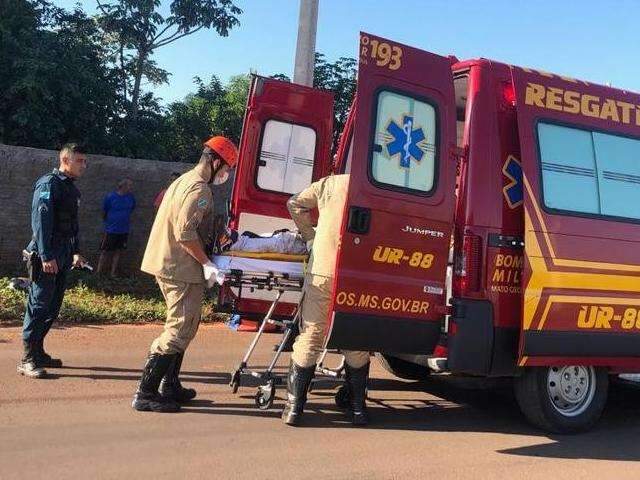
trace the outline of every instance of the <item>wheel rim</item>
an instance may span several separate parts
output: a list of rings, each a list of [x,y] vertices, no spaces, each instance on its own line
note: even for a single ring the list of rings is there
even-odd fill
[[[551,403],[557,412],[568,417],[572,417],[580,415],[588,408],[592,401],[595,394],[596,386],[596,379],[594,367],[576,366],[564,366],[562,367],[553,367],[549,368],[547,378],[547,390]]]

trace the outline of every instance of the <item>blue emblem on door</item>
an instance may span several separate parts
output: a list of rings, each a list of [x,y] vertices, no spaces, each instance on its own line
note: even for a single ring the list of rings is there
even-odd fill
[[[503,187],[503,193],[508,205],[512,209],[518,207],[523,203],[523,176],[521,163],[512,155],[509,155],[502,169],[503,173],[509,181],[509,183]]]
[[[423,147],[419,144],[425,140],[425,135],[422,127],[415,127],[413,116],[405,115],[402,120],[401,126],[393,120],[388,125],[386,131],[393,137],[386,145],[387,151],[390,157],[400,154],[400,167],[409,168],[411,158],[417,161],[421,161],[424,154]]]

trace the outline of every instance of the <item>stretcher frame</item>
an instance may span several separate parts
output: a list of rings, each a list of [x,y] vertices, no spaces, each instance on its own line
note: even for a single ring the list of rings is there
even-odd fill
[[[292,334],[294,328],[299,324],[301,313],[301,304],[305,294],[303,294],[291,319],[280,320],[274,319],[273,315],[285,292],[302,292],[304,279],[300,277],[270,271],[266,272],[246,271],[231,268],[225,275],[225,284],[230,287],[238,288],[238,295],[236,301],[241,300],[243,288],[273,291],[275,296],[257,331],[237,368],[232,372],[229,385],[235,395],[242,384],[243,378],[250,377],[257,379],[263,383],[258,386],[255,398],[256,407],[265,410],[272,407],[277,387],[285,384],[285,376],[275,374],[274,370],[283,351]],[[265,370],[261,371],[249,366],[249,362],[264,332],[267,325],[274,325],[283,329],[282,336],[271,361]],[[343,385],[344,361],[344,356],[337,367],[330,368],[323,365],[328,351],[324,350],[316,366],[314,379],[312,383],[331,381]],[[336,401],[346,394],[342,386],[336,397]]]

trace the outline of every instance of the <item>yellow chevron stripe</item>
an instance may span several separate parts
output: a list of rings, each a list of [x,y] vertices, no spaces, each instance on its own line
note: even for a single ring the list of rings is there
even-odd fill
[[[531,329],[534,317],[540,303],[542,288],[595,291],[614,291],[634,293],[640,294],[640,278],[625,275],[572,272],[553,272],[548,270],[537,236],[534,230],[529,209],[525,209],[525,248],[531,271],[531,275],[525,287],[523,302],[523,326],[525,330]],[[640,266],[560,259],[569,265],[604,270],[613,270],[625,272],[640,271]],[[552,257],[552,261],[555,265],[559,264],[545,226],[544,220],[537,204],[528,180],[523,174],[523,179],[535,213],[540,224],[543,237]],[[615,297],[581,297],[557,295],[552,295],[547,301],[538,329],[542,329],[552,303],[565,299],[569,302],[571,298],[592,299],[600,299],[604,303],[616,304],[623,299]]]
[[[538,205],[531,186],[523,172],[523,180],[532,205],[539,223],[547,246],[551,255],[552,263],[557,266],[562,266],[578,268],[590,268],[602,270],[610,270],[630,272],[640,272],[640,265],[611,263],[587,261],[570,259],[558,259],[550,239],[542,214]],[[525,236],[530,232],[535,235],[532,228],[525,231]]]
[[[582,296],[574,296],[550,295],[543,314],[537,329],[542,330],[546,321],[549,312],[553,304],[558,303],[600,304],[607,305],[635,305],[640,306],[640,298],[606,297]]]

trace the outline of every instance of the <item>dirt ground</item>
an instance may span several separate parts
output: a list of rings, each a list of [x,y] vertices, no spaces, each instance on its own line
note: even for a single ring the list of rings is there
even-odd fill
[[[255,387],[242,387],[235,396],[228,387],[229,373],[236,366],[251,338],[251,334],[233,332],[221,325],[203,326],[185,358],[183,382],[198,390],[198,399],[176,415],[133,412],[130,405],[147,347],[160,330],[161,326],[79,326],[53,329],[47,344],[48,351],[64,359],[66,367],[50,370],[52,378],[36,381],[17,376],[15,366],[20,354],[19,328],[0,328],[0,476],[3,480],[35,478],[162,478],[415,479],[525,479],[640,478],[640,390],[626,386],[613,386],[603,419],[594,431],[576,436],[550,436],[529,426],[521,416],[509,389],[474,389],[466,382],[435,378],[423,383],[402,382],[385,373],[374,359],[369,402],[372,424],[366,429],[351,428],[333,402],[334,387],[317,389],[310,396],[304,427],[294,428],[283,425],[279,417],[284,392],[280,388],[273,409],[261,412],[254,406]],[[254,357],[258,365],[265,365],[278,336],[269,334]]]

